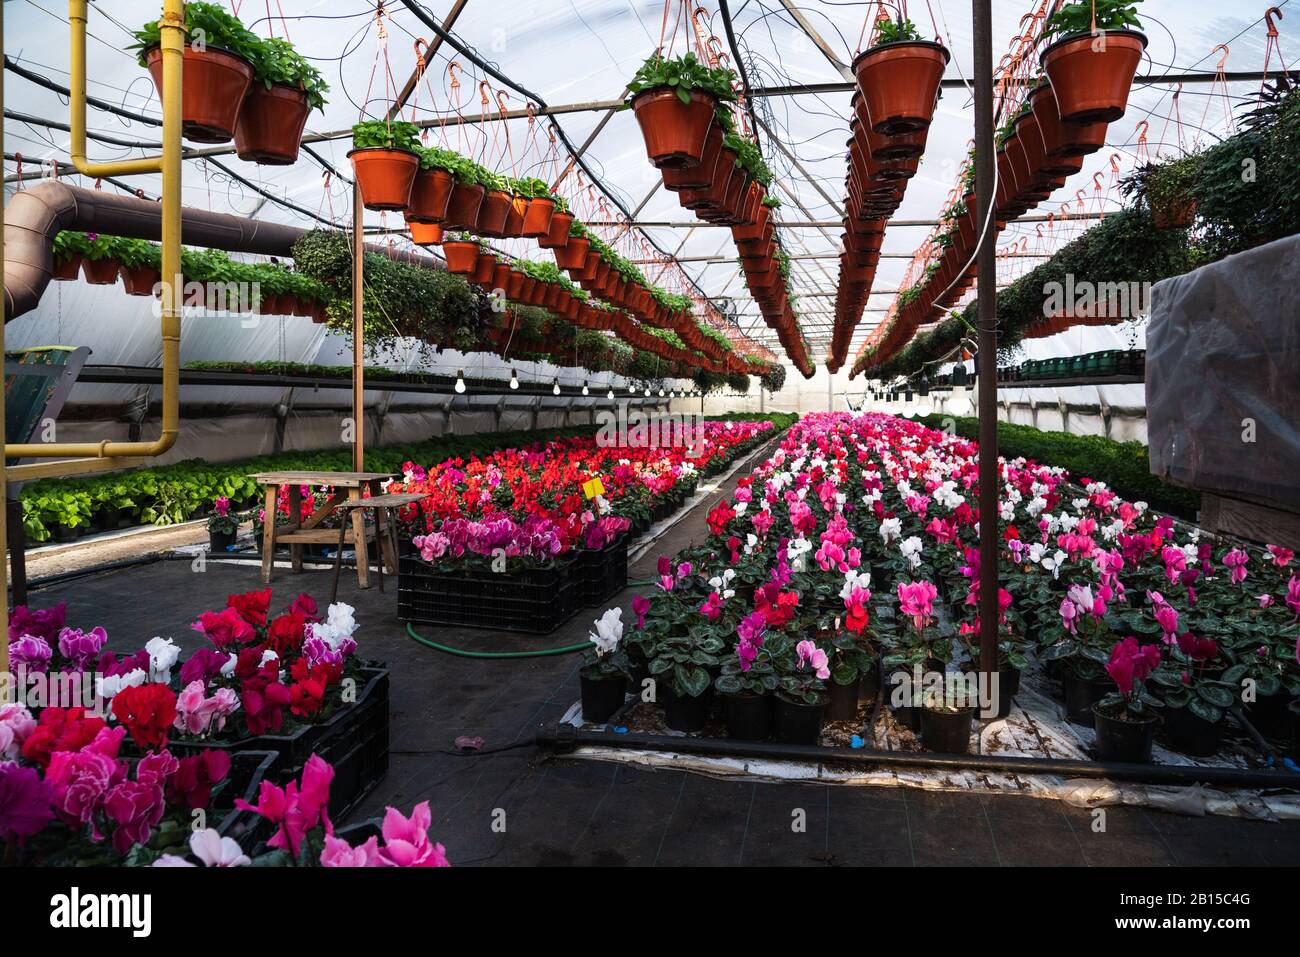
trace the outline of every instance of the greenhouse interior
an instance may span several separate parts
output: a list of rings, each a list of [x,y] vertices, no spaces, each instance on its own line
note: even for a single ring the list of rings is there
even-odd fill
[[[1300,75],[1291,0],[1236,10],[1205,0],[701,0],[277,0],[15,0],[4,4],[5,643],[0,643],[0,842],[6,867],[97,869],[102,887],[158,867],[735,866],[1247,867],[1296,864],[1300,845]],[[1251,925],[1247,900],[1221,915]]]

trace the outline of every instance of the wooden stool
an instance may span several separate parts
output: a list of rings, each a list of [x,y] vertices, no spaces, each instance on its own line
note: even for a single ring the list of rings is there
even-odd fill
[[[384,566],[387,561],[391,574],[397,574],[398,562],[396,529],[392,514],[393,510],[427,499],[428,494],[406,493],[392,493],[341,502],[335,506],[335,510],[341,513],[343,519],[340,523],[330,603],[335,602],[341,572],[342,554],[348,529],[348,515],[364,521],[363,514],[364,510],[373,510],[375,519],[379,592],[384,592]],[[368,566],[369,558],[365,551],[369,538],[363,534],[356,536],[356,560],[359,566],[364,562]]]

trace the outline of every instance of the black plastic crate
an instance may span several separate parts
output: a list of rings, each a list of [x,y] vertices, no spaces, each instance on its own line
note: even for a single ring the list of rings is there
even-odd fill
[[[398,615],[401,622],[542,634],[550,633],[574,615],[583,605],[582,579],[575,558],[555,563],[545,569],[533,569],[509,575],[477,571],[447,571],[436,569],[413,555],[399,560]]]
[[[628,576],[628,536],[624,534],[606,548],[598,550],[583,550],[578,552],[577,568],[580,580],[581,602],[586,608],[603,604],[626,587]]]

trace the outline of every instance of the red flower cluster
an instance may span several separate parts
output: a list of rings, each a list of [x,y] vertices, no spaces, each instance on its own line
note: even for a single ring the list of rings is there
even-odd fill
[[[160,684],[145,684],[123,688],[114,696],[112,704],[113,715],[128,729],[134,742],[140,747],[147,750],[161,750],[167,746],[168,732],[175,721],[177,696],[168,686]]]

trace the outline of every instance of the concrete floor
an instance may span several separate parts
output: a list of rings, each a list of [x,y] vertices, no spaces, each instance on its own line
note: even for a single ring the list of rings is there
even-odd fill
[[[395,583],[361,592],[345,570],[339,598],[356,606],[362,655],[387,662],[392,670],[392,752],[389,776],[352,819],[380,816],[388,803],[406,810],[420,800],[432,802],[434,838],[445,844],[453,864],[736,865],[1286,865],[1300,860],[1300,823],[1249,822],[1223,817],[1190,818],[1125,807],[1107,808],[1104,830],[1094,830],[1093,812],[1041,799],[907,790],[722,781],[678,771],[651,772],[620,765],[546,758],[530,745],[468,758],[450,752],[458,735],[483,737],[487,749],[527,742],[539,724],[556,721],[579,696],[578,655],[499,661],[458,658],[409,641],[396,617]],[[257,567],[210,563],[199,573],[186,561],[170,561],[86,577],[33,592],[33,606],[68,601],[70,624],[106,627],[114,648],[133,650],[155,635],[171,636],[189,649],[203,640],[189,628],[201,611],[223,607],[226,594],[259,588]],[[583,612],[550,637],[425,630],[425,634],[450,644],[484,650],[515,650],[572,644],[584,639],[600,609]],[[705,535],[704,507],[696,507],[630,570],[632,580],[650,578],[659,551],[670,553]],[[332,573],[276,571],[274,611],[305,590],[325,603]],[[630,589],[619,598],[630,619]]]

